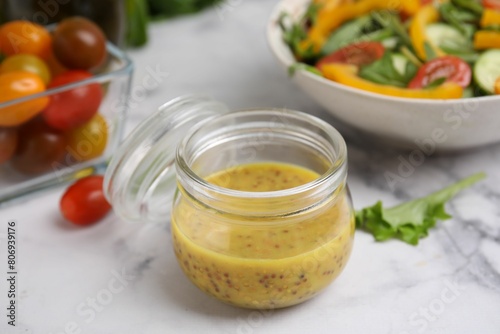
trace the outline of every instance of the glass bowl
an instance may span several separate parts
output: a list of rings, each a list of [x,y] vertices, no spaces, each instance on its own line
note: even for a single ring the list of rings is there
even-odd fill
[[[98,112],[102,117],[94,128],[80,128],[80,136],[75,143],[75,135],[68,132],[61,132],[53,129],[47,130],[45,124],[41,125],[36,123],[43,123],[42,118],[39,114],[27,122],[15,127],[9,127],[10,131],[17,133],[17,143],[14,157],[0,165],[0,206],[22,196],[65,182],[95,173],[98,168],[103,167],[117,147],[121,138],[128,107],[128,99],[130,91],[133,68],[132,61],[118,48],[109,42],[106,47],[108,55],[105,64],[90,78],[46,90],[40,93],[0,103],[0,112],[5,108],[28,103],[41,98],[47,98],[51,99],[58,94],[91,84],[101,85],[103,96]],[[54,153],[54,138],[59,136],[65,138],[57,149],[62,152]],[[87,153],[96,145],[105,145],[104,150],[98,150],[99,154]],[[19,163],[19,155],[27,152],[33,153]],[[35,135],[36,130],[43,134],[44,139]],[[37,163],[37,159],[44,160],[44,164]],[[50,149],[44,150],[46,143]],[[29,143],[27,137],[32,138]],[[2,130],[8,129],[2,126]],[[48,130],[49,136],[45,135]]]

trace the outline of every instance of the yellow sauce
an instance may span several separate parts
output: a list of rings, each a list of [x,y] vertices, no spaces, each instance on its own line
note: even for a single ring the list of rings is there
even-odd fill
[[[236,216],[215,211],[203,206],[184,196],[174,206],[172,228],[175,252],[182,269],[192,282],[202,290],[222,301],[242,307],[264,309],[290,306],[311,298],[330,283],[343,269],[350,254],[354,229],[354,221],[350,204],[344,190],[326,199],[324,203],[296,215],[275,217]],[[298,166],[275,163],[259,163],[239,166],[208,176],[205,180],[216,185],[235,190],[256,192],[285,190],[308,183],[319,177],[317,173]]]

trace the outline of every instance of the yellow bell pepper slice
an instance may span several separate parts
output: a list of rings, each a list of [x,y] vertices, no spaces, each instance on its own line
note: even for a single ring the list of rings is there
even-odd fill
[[[496,80],[495,85],[495,94],[500,94],[500,77]]]
[[[410,37],[413,45],[417,54],[421,59],[426,60],[427,56],[425,50],[425,43],[428,43],[434,50],[438,56],[443,56],[446,54],[436,46],[431,43],[427,38],[426,33],[426,26],[430,24],[438,21],[440,17],[439,12],[433,5],[428,5],[421,8],[414,17],[410,25],[409,30]]]
[[[402,88],[374,83],[362,78],[357,75],[358,70],[357,66],[345,64],[329,64],[323,66],[322,69],[323,74],[326,78],[345,85],[374,93],[390,96],[406,98],[427,99],[458,99],[462,97],[463,93],[462,87],[455,83],[447,82],[435,88],[429,89],[412,89]]]
[[[316,23],[309,31],[306,39],[302,41],[299,47],[303,53],[310,49],[315,53],[319,52],[326,41],[331,32],[340,26],[345,22],[351,20],[375,10],[381,10],[385,9],[402,11],[411,16],[415,14],[420,7],[420,0],[360,0],[356,2],[350,2],[334,0],[329,2],[325,2],[323,7],[319,10]]]
[[[482,15],[480,23],[480,26],[484,28],[485,27],[495,25],[500,25],[500,11],[491,9],[485,8]]]
[[[482,30],[484,31],[477,31],[474,36],[474,48],[478,50],[481,50],[493,48],[500,48],[500,32]]]

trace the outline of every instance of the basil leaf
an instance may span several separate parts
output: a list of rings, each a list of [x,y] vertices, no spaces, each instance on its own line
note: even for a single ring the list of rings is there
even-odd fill
[[[371,14],[372,18],[385,28],[389,29],[397,36],[401,39],[402,43],[411,49],[413,49],[413,45],[410,37],[405,27],[401,21],[398,14],[394,12],[388,11],[376,11]]]
[[[418,68],[409,61],[406,66],[405,73],[398,72],[394,65],[392,52],[386,51],[381,59],[378,60],[369,65],[366,65],[361,68],[358,75],[362,78],[383,85],[390,85],[400,87],[406,87],[409,81],[413,78]]]
[[[414,78],[418,71],[418,69],[420,68],[410,61],[408,61],[405,72],[403,76],[403,82],[405,83],[405,87],[407,86],[410,81]]]
[[[455,6],[451,3],[443,3],[439,8],[440,13],[444,21],[448,23],[452,26],[459,31],[469,39],[473,39],[472,38],[476,30],[476,26],[479,22],[480,16]]]
[[[475,0],[451,0],[452,3],[458,7],[460,7],[478,15],[482,15],[484,8],[480,3]]]
[[[352,44],[354,40],[358,39],[359,37],[363,35],[363,28],[371,22],[370,16],[363,16],[359,18],[348,22],[344,24],[333,32],[328,39],[323,48],[322,53],[325,54],[329,54],[336,51],[344,46]]]
[[[285,20],[291,17],[286,13],[281,13],[278,23],[283,31],[283,39],[297,57],[310,60],[318,57],[319,55],[315,53],[312,46],[305,51],[298,47],[300,43],[307,38],[308,32],[308,27],[316,21],[318,11],[321,5],[311,3],[305,13],[301,18],[301,19],[288,25],[286,24]]]

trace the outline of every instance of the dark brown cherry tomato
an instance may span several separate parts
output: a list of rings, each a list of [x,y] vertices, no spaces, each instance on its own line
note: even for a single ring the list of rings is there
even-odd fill
[[[60,201],[60,209],[63,216],[69,221],[77,225],[85,226],[95,223],[104,217],[110,211],[111,207],[105,198],[103,191],[103,176],[99,176],[91,176],[78,180],[66,190]]]
[[[53,41],[53,45],[54,53],[61,63],[70,69],[81,69],[86,70],[95,67],[104,61],[106,54],[106,38],[103,32],[96,24],[89,20],[82,17],[73,17],[61,21],[54,32]]]
[[[13,155],[17,147],[18,139],[17,129],[13,128],[0,128],[0,164],[1,164],[9,160]]]
[[[15,153],[11,160],[12,167],[22,173],[31,175],[46,172],[51,170],[57,162],[62,161],[65,155],[66,139],[65,135],[61,132],[50,127],[39,117],[29,122],[19,128],[18,133],[19,138],[17,148]]]
[[[470,84],[472,73],[470,66],[460,58],[455,56],[443,56],[445,57],[436,58],[422,65],[416,75],[409,84],[408,87],[414,89],[420,89],[427,86],[436,80],[442,78],[446,79],[446,82],[453,82],[458,84],[465,89]]]
[[[103,96],[103,91],[101,87],[98,83],[93,83],[52,95],[48,106],[42,113],[45,120],[51,127],[61,130],[70,130],[83,125],[90,121],[97,112]],[[56,77],[51,83],[48,88],[52,88],[87,79],[93,76],[86,71],[74,70],[65,72]]]
[[[317,62],[316,67],[321,70],[322,66],[329,63],[342,63],[355,65],[357,66],[370,64],[379,59],[384,55],[385,49],[381,43],[377,42],[360,42],[349,45],[338,50],[329,55],[324,57]]]

